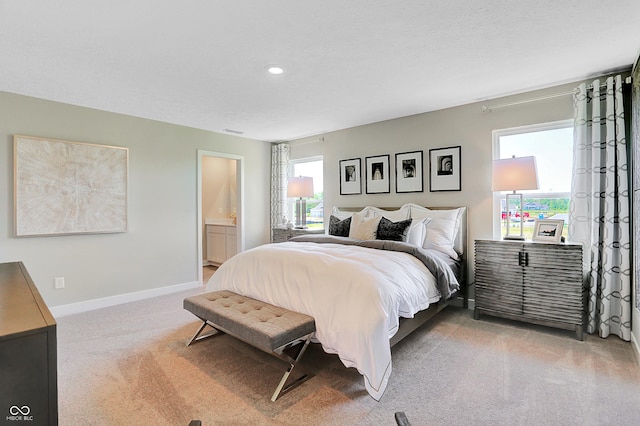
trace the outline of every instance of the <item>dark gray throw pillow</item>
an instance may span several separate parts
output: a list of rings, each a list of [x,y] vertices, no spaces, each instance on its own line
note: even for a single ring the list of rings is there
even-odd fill
[[[401,221],[393,222],[386,218],[382,217],[378,225],[377,231],[376,238],[380,240],[406,241],[408,231],[412,221],[412,219],[408,219]]]
[[[329,231],[329,235],[348,237],[349,235],[351,221],[351,217],[341,220],[337,217],[332,215],[330,216]]]

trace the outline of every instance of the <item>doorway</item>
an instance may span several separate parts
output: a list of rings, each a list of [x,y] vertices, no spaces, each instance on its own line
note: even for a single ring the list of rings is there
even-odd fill
[[[215,207],[214,213],[210,215],[220,217],[221,220],[224,216],[230,219],[235,215],[236,225],[236,236],[237,252],[244,251],[244,204],[243,200],[244,192],[243,188],[244,182],[244,157],[231,154],[201,150],[197,150],[197,242],[198,246],[197,251],[198,280],[203,285],[207,283],[203,281],[204,249],[205,221],[207,219],[203,210],[203,200],[206,198],[203,193],[206,186],[207,172],[206,167],[207,160],[215,159],[228,160],[224,163],[231,165],[226,167],[236,168],[230,171],[231,180],[236,181],[225,191],[219,191],[226,194],[226,198],[219,202],[219,207]]]

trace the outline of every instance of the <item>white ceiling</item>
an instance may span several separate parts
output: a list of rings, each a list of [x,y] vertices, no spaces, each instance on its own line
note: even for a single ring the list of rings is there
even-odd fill
[[[229,129],[244,132],[242,136],[267,141],[287,140],[566,83],[630,66],[640,51],[640,0],[315,0],[0,0],[0,90],[225,133]],[[286,70],[282,76],[268,75],[265,66],[280,63]]]

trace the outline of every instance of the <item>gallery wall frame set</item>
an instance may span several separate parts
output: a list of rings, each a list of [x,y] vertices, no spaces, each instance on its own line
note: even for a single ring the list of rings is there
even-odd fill
[[[127,213],[128,205],[128,148],[20,135],[14,135],[14,233],[17,237],[126,232],[128,227]]]
[[[429,149],[429,192],[454,191],[461,191],[461,146],[454,146],[445,148]],[[424,178],[423,151],[412,151],[395,154],[395,187],[396,193],[424,192]],[[366,156],[364,173],[366,194],[390,193],[390,155]],[[346,159],[339,162],[340,176],[340,195],[361,194],[362,190],[361,158]]]

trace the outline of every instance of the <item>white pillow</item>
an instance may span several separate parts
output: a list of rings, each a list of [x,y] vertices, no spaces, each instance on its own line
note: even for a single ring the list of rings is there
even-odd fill
[[[410,210],[409,208],[402,208],[395,210],[390,211],[370,206],[365,207],[365,209],[374,215],[384,217],[393,222],[396,222],[408,219],[409,218]]]
[[[408,231],[407,236],[406,242],[419,247],[423,246],[427,230],[426,229],[427,224],[431,221],[431,218],[427,218],[423,219],[413,219]]]
[[[436,249],[448,255],[452,258],[458,260],[458,253],[454,249],[456,235],[459,229],[462,215],[462,208],[447,210],[431,210],[424,208],[416,208],[411,206],[411,215],[412,219],[431,218],[431,220],[426,228],[426,234],[423,246],[426,249]]]
[[[378,225],[382,216],[371,216],[367,217],[367,211],[363,210],[364,211],[352,214],[349,237],[360,240],[375,240],[377,232]]]
[[[345,211],[339,209],[338,207],[334,206],[332,210],[332,215],[335,216],[341,220],[347,219],[353,215],[353,212]]]

